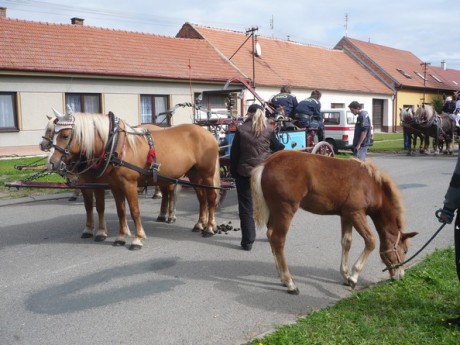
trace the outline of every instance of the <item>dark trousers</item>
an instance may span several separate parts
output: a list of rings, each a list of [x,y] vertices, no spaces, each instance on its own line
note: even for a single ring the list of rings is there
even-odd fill
[[[460,279],[460,218],[458,210],[457,209],[457,214],[455,222],[454,239],[455,247],[456,267],[457,274],[459,281]]]
[[[246,177],[237,175],[235,179],[238,200],[238,204],[240,223],[242,235],[241,245],[251,244],[255,241],[256,235],[255,225],[253,217],[253,210],[251,193],[250,186],[250,177]]]

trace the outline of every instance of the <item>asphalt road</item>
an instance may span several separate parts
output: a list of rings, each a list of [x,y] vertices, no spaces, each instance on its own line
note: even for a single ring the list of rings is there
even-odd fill
[[[178,221],[172,225],[155,222],[160,201],[141,197],[141,209],[144,228],[148,237],[141,251],[130,251],[125,247],[111,247],[117,231],[117,218],[113,200],[107,199],[108,239],[102,243],[79,239],[84,223],[83,201],[69,202],[65,199],[49,199],[23,203],[9,201],[0,205],[0,344],[44,344],[48,345],[103,344],[240,344],[272,330],[278,325],[294,322],[298,317],[333,304],[352,293],[348,288],[342,285],[339,271],[340,257],[340,223],[338,217],[313,215],[305,212],[297,212],[287,238],[286,250],[288,263],[300,292],[298,296],[288,295],[278,279],[265,233],[260,231],[252,252],[240,250],[240,232],[235,231],[206,238],[190,231],[197,218],[197,201],[191,191],[183,191],[178,204]],[[409,254],[413,253],[427,241],[439,226],[433,212],[441,206],[457,157],[419,156],[415,157],[382,155],[372,157],[378,166],[392,175],[405,197],[407,231],[418,231]],[[372,254],[360,277],[357,288],[361,289],[388,278],[376,249]],[[235,191],[231,191],[217,215],[218,224],[230,221],[239,226]],[[437,247],[445,247],[453,244],[453,226],[447,226],[414,263]],[[355,260],[363,245],[362,239],[355,232],[350,261]],[[327,171],[323,181],[327,184]]]

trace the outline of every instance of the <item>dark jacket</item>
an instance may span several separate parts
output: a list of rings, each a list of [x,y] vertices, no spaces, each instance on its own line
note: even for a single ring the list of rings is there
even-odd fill
[[[371,133],[371,124],[369,115],[367,111],[363,110],[358,114],[357,119],[357,121],[356,119],[354,134],[353,143],[354,148],[358,144],[360,137],[363,132],[366,132],[366,136],[361,146],[368,146],[370,145]]]
[[[276,109],[278,107],[283,107],[286,116],[288,117],[292,117],[294,113],[294,111],[298,104],[297,98],[294,96],[288,93],[280,93],[274,96],[273,96],[269,103]]]
[[[298,105],[295,110],[295,114],[296,113],[307,115],[312,115],[319,116],[322,120],[321,107],[321,103],[317,100],[313,98],[307,98],[309,99],[302,100]]]
[[[238,127],[233,140],[230,152],[230,171],[232,176],[234,177],[238,175],[248,177],[250,176],[252,169],[264,161],[268,157],[270,153],[284,149],[284,145],[280,143],[276,137],[272,128],[269,124],[260,137],[255,137],[252,131],[252,120],[248,118],[242,125]]]

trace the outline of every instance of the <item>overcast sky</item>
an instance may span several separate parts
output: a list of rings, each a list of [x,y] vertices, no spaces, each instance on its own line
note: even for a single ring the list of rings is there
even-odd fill
[[[444,59],[448,68],[460,69],[460,42],[457,34],[460,29],[460,6],[456,1],[434,0],[325,0],[321,1],[283,0],[200,0],[125,0],[121,1],[109,0],[48,0],[44,1],[22,0],[0,0],[0,7],[7,7],[7,17],[12,18],[55,23],[70,23],[70,18],[77,17],[85,19],[84,25],[141,32],[171,36],[175,36],[185,22],[244,32],[253,27],[258,27],[258,35],[292,40],[297,42],[331,48],[345,35],[357,39],[412,52],[423,61],[438,67]]]

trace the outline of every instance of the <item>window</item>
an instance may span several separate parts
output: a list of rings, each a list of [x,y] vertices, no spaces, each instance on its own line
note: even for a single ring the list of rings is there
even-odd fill
[[[168,102],[168,96],[164,95],[141,95],[141,124],[149,123],[153,123],[163,127],[170,126],[170,118],[165,114],[160,114],[166,111],[169,107]]]
[[[331,108],[334,109],[341,108],[345,108],[345,104],[343,103],[331,103]]]
[[[323,112],[324,122],[325,125],[336,125],[340,124],[340,112]]]
[[[101,113],[101,98],[100,94],[90,94],[70,93],[65,94],[66,102],[66,106],[69,105],[74,112],[89,113]]]
[[[17,131],[18,129],[17,113],[16,100],[16,93],[0,93],[0,131]]]
[[[427,81],[427,77],[426,79],[421,73],[414,71],[414,73],[422,79],[422,80]]]
[[[431,77],[437,81],[437,82],[442,83],[442,82],[439,78],[432,74],[430,74]]]
[[[404,76],[409,79],[412,79],[411,75],[410,75],[406,72],[401,69],[397,69],[398,73],[399,72]]]

